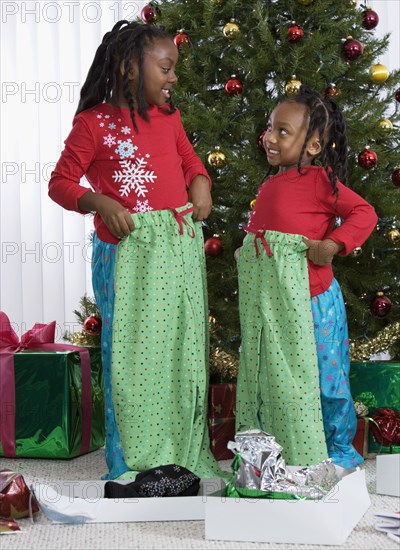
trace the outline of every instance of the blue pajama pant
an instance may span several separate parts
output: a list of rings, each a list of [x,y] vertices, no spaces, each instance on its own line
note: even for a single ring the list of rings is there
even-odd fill
[[[118,429],[115,419],[112,395],[111,368],[112,332],[114,305],[114,274],[117,244],[102,242],[94,233],[93,242],[92,265],[92,284],[96,302],[100,310],[102,321],[102,330],[101,339],[105,400],[105,428],[106,433],[105,454],[106,462],[109,470],[108,474],[104,475],[102,479],[114,479],[129,470],[124,460]]]
[[[357,421],[349,384],[349,373],[350,367],[348,329],[344,303],[340,287],[335,278],[329,288],[323,293],[311,298],[311,306],[314,324],[314,332],[316,341],[321,393],[321,403],[324,428],[329,456],[334,463],[345,468],[350,468],[362,463],[363,459],[351,444],[356,431]]]

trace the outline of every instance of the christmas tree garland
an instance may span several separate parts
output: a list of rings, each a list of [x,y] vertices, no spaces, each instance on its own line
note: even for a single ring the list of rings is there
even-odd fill
[[[228,382],[235,381],[237,377],[238,373],[239,365],[239,359],[232,355],[217,347],[211,349],[210,356],[210,376],[217,376],[221,377],[221,381]]]
[[[355,341],[350,344],[350,355],[351,361],[366,361],[370,359],[371,355],[385,351],[391,348],[396,342],[400,340],[400,322],[398,321],[389,325],[379,332],[375,337],[368,340],[359,340]]]

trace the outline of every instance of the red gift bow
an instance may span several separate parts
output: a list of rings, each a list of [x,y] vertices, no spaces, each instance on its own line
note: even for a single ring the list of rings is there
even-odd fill
[[[88,350],[74,345],[54,343],[56,321],[46,324],[37,323],[19,339],[12,327],[8,317],[4,312],[0,311],[0,439],[2,443],[4,457],[16,457],[15,426],[15,413],[16,409],[15,396],[14,353],[24,349],[43,351],[72,351],[79,352],[81,361],[82,381],[82,436],[80,454],[84,454],[90,451],[90,443],[92,420],[92,398],[91,379],[90,358]]]
[[[378,408],[373,418],[377,426],[372,424],[371,429],[372,433],[378,443],[383,446],[400,445],[400,414],[398,410],[387,408]]]

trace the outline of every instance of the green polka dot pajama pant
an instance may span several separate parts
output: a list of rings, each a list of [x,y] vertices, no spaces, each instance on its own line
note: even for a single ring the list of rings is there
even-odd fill
[[[112,353],[112,391],[116,422],[118,427],[125,461],[129,470],[119,478],[133,479],[137,473],[160,465],[177,464],[187,468],[200,477],[212,477],[221,473],[210,451],[207,424],[208,362],[208,316],[203,235],[200,224],[192,219],[191,208],[189,204],[174,210],[164,210],[133,214],[134,230],[118,246],[115,270],[115,294]]]
[[[311,309],[306,249],[302,236],[271,231],[261,231],[254,234],[249,232],[245,237],[238,261],[239,285],[239,304],[242,339],[237,389],[236,430],[261,429],[275,437],[277,442],[283,447],[282,454],[287,464],[303,466],[319,463],[328,457],[321,410],[318,364]]]

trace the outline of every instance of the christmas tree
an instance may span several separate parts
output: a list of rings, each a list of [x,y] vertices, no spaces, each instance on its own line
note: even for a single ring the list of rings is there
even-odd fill
[[[80,299],[79,308],[73,311],[77,322],[81,329],[82,330],[71,333],[68,332],[64,334],[64,339],[73,343],[74,345],[92,347],[99,347],[101,344],[101,333],[102,323],[100,311],[94,299],[85,295]]]
[[[141,11],[141,18],[145,23],[163,25],[173,35],[180,52],[178,70],[179,81],[173,95],[191,142],[208,168],[213,181],[213,211],[204,227],[207,261],[212,360],[223,375],[234,377],[240,342],[237,271],[233,253],[241,244],[245,234],[241,227],[247,223],[257,190],[266,177],[268,166],[261,139],[269,114],[280,96],[297,93],[302,83],[334,98],[346,117],[349,143],[349,186],[374,206],[380,221],[367,242],[348,257],[335,259],[335,273],[345,296],[353,353],[361,343],[365,355],[391,348],[392,355],[398,352],[400,297],[399,275],[400,223],[398,202],[400,190],[399,146],[400,94],[400,71],[390,69],[381,64],[379,58],[388,48],[390,35],[377,40],[374,30],[379,22],[379,13],[353,0],[260,0],[252,2],[237,0],[159,0],[148,5]]]

